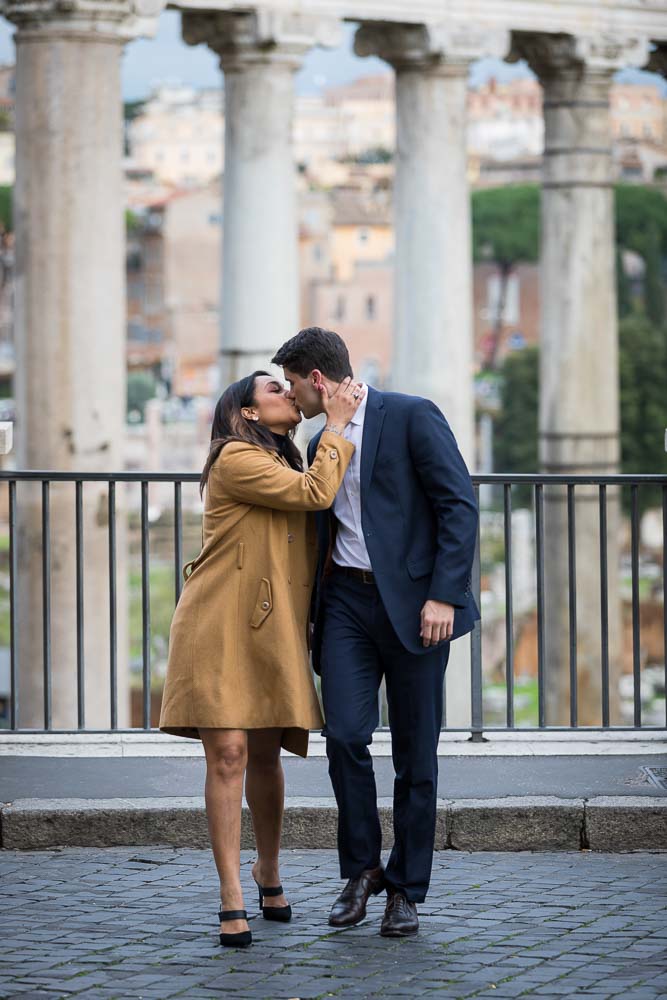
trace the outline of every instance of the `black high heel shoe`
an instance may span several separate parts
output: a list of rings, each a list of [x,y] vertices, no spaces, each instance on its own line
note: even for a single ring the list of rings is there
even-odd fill
[[[248,947],[252,942],[252,935],[250,930],[234,933],[226,933],[220,932],[219,936],[221,945],[227,947]],[[220,922],[242,919],[247,920],[247,912],[244,910],[238,910],[224,911],[220,909],[218,914]]]
[[[283,894],[283,889],[282,885],[275,887],[263,887],[254,879],[258,888],[259,896],[259,906],[263,916],[266,919],[281,922],[287,922],[291,920],[292,914],[292,910],[291,905],[280,907],[268,907],[264,905],[264,897],[275,897]]]

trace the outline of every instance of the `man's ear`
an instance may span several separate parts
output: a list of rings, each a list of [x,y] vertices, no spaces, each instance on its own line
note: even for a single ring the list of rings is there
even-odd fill
[[[311,373],[311,379],[313,384],[315,388],[319,390],[321,388],[323,375],[320,370],[314,369]]]

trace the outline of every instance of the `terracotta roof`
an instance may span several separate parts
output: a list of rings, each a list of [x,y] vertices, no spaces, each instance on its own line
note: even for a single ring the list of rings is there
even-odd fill
[[[392,222],[391,204],[385,197],[377,198],[359,192],[340,190],[332,194],[333,220],[333,225],[388,225]]]

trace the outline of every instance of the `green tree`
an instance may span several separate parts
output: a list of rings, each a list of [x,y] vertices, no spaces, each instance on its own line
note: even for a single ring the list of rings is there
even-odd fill
[[[646,245],[644,291],[644,303],[646,315],[652,323],[660,327],[664,325],[665,319],[665,287],[663,275],[663,261],[664,255],[659,225],[654,221],[649,227],[646,236]]]
[[[615,189],[616,241],[619,248],[632,250],[643,258],[645,266],[643,295],[640,307],[654,324],[661,325],[665,322],[665,296],[664,263],[667,253],[667,198],[660,190],[639,185],[618,184]],[[624,310],[618,309],[622,316]],[[621,302],[619,294],[619,307]]]
[[[501,330],[501,322],[508,277],[518,262],[538,260],[539,254],[539,215],[540,185],[518,185],[474,192],[472,198],[473,260],[496,262],[501,274],[502,285],[494,327],[495,335],[494,350]],[[638,306],[659,326],[665,321],[666,305],[665,261],[667,257],[667,198],[661,190],[641,185],[619,184],[615,186],[615,210],[619,312],[622,317],[633,310],[629,286],[620,264],[622,249],[632,250],[643,258],[646,267],[643,294]]]
[[[12,205],[13,193],[13,188],[10,186],[0,186],[0,224],[6,232],[13,232],[13,209]]]
[[[664,450],[664,433],[667,426],[667,332],[651,323],[647,316],[634,315],[620,321],[619,336],[621,450],[622,473],[667,473],[667,455]]]
[[[384,164],[392,162],[394,158],[393,151],[382,146],[377,146],[368,149],[360,153],[357,158],[357,162],[368,164]]]
[[[129,122],[140,116],[143,112],[146,102],[145,100],[136,100],[132,101],[125,101],[123,107],[125,121]]]
[[[539,351],[535,346],[508,354],[502,366],[501,410],[495,422],[494,459],[495,469],[501,473],[535,473],[538,468],[538,379]]]
[[[129,209],[125,209],[125,225],[127,234],[132,234],[141,228],[141,221],[139,215],[135,212]]]
[[[473,255],[475,262],[488,261],[495,263],[500,273],[500,287],[496,312],[493,322],[492,344],[488,366],[494,369],[502,332],[507,289],[510,276],[519,262],[536,261],[539,256],[539,218],[540,190],[538,185],[517,185],[474,192],[472,198],[472,221]]]
[[[621,318],[631,314],[634,308],[632,296],[632,291],[630,282],[623,266],[622,252],[620,247],[617,243],[616,250],[616,268],[617,290],[617,302],[618,314]]]
[[[664,262],[667,255],[667,199],[659,190],[619,184],[616,189],[617,266],[620,262],[622,248],[632,250],[643,257],[646,267],[642,301],[633,305],[629,283],[619,266],[619,349],[621,421],[621,469],[624,473],[667,472],[667,457],[664,451],[663,436],[667,423],[667,329],[665,325],[665,301]],[[494,465],[499,472],[535,472],[538,468],[538,353],[535,348],[509,355],[502,367],[501,411],[495,422]],[[512,218],[500,193],[485,190],[473,196],[473,242],[475,261],[500,257],[505,240],[509,248],[503,251],[507,260],[518,237],[512,232]],[[514,207],[522,228],[538,237],[538,199],[527,194],[522,208]],[[642,504],[656,501],[647,491],[643,491]]]
[[[143,421],[144,413],[146,403],[156,395],[157,385],[154,375],[148,372],[132,372],[128,375],[127,382],[127,409],[128,415],[133,412],[139,412]]]

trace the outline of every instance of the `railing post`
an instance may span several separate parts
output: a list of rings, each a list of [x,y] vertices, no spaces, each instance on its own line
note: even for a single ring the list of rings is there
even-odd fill
[[[483,742],[483,698],[482,675],[481,621],[476,621],[471,636],[471,734],[470,741],[475,742]],[[479,607],[481,603],[481,527],[478,519],[477,533],[471,581],[473,593]],[[475,492],[479,510],[479,487],[475,485]]]
[[[174,563],[175,585],[175,604],[179,602],[182,586],[182,486],[180,481],[174,482]]]
[[[43,685],[44,719],[45,730],[49,731],[52,727],[52,696],[51,653],[51,556],[50,533],[50,503],[49,480],[43,480],[42,485],[42,597]]]
[[[662,486],[662,522],[663,544],[662,564],[663,576],[663,647],[664,669],[665,711],[665,725],[667,728],[667,486]]]
[[[631,486],[631,567],[632,589],[632,641],[634,724],[636,728],[641,728],[642,709],[641,704],[641,672],[640,649],[640,618],[639,595],[639,518],[638,485],[634,482]]]
[[[607,523],[607,502],[606,485],[602,484],[599,488],[600,553],[600,592],[601,658],[601,681],[602,723],[605,728],[610,727],[609,665],[609,640],[608,587]]]
[[[567,490],[568,559],[569,629],[569,662],[570,684],[570,724],[572,728],[576,728],[578,723],[578,685],[577,662],[577,607],[576,584],[576,525],[575,502],[575,486],[568,482]]]
[[[79,730],[83,730],[85,726],[85,669],[84,646],[84,563],[83,540],[83,499],[82,495],[83,485],[81,480],[77,480],[75,484],[75,535],[76,557],[76,591],[77,669],[77,724]]]
[[[151,655],[150,651],[151,635],[150,588],[149,537],[148,506],[148,482],[144,480],[141,483],[141,583],[142,605],[142,720],[144,729],[148,730],[151,726]]]
[[[506,650],[506,724],[509,729],[514,729],[514,637],[513,604],[512,549],[512,497],[510,484],[504,484],[504,549],[505,571],[505,628]]]
[[[537,608],[538,702],[538,728],[544,728],[546,724],[545,711],[545,639],[544,616],[545,604],[544,596],[545,588],[544,555],[544,510],[543,481],[537,481],[534,488],[535,504],[536,556]]]
[[[116,559],[116,482],[110,479],[108,491],[108,554],[109,576],[109,599],[110,671],[110,722],[112,730],[118,729],[117,659],[117,594]]]
[[[17,564],[16,525],[16,481],[10,480],[8,485],[9,493],[9,567],[10,589],[10,687],[11,695],[10,718],[10,726],[12,730],[18,729],[19,723],[19,686],[17,644],[18,634],[17,607]]]

